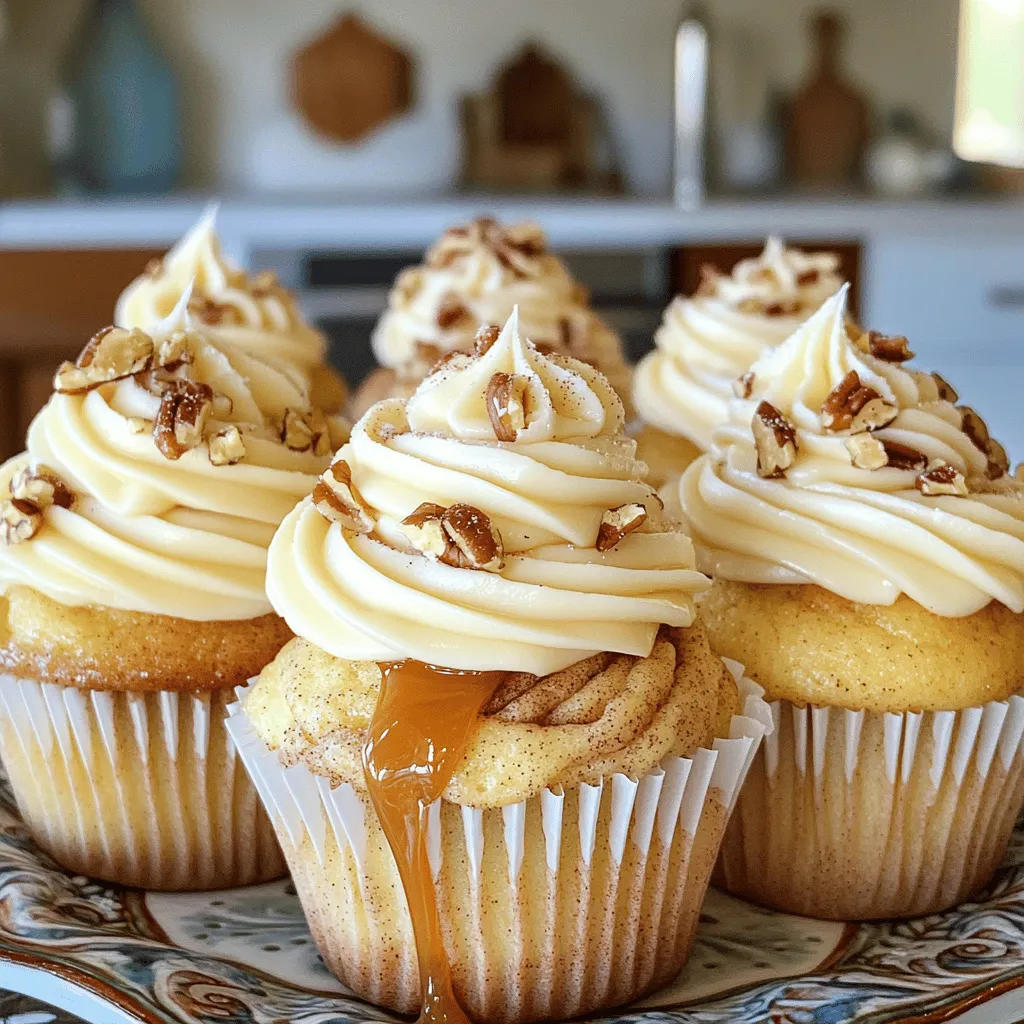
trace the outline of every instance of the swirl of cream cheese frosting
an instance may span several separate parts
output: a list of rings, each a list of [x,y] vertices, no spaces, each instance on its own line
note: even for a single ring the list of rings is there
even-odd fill
[[[270,273],[251,277],[223,254],[215,229],[216,207],[208,211],[162,260],[155,261],[121,294],[115,309],[115,325],[149,331],[170,315],[187,288],[191,287],[190,314],[213,344],[233,349],[235,355],[245,353],[275,364],[289,364],[307,372],[324,361],[327,343],[323,334],[304,321],[291,294],[279,285]]]
[[[712,431],[726,418],[733,382],[767,351],[779,345],[842,284],[835,254],[824,252],[807,253],[784,245],[778,238],[770,237],[760,257],[739,261],[729,276],[706,271],[697,294],[676,297],[666,310],[655,338],[656,348],[641,361],[634,374],[633,402],[641,419],[668,433],[684,436],[704,451],[710,447]]]
[[[373,532],[359,534],[328,521],[308,499],[289,514],[272,542],[268,570],[268,595],[294,632],[332,654],[345,659],[387,661],[408,658],[464,670],[517,670],[543,675],[565,667],[596,651],[648,655],[661,624],[688,626],[694,618],[694,596],[709,583],[694,567],[691,541],[662,515],[661,502],[643,478],[644,466],[635,460],[635,442],[623,434],[623,406],[605,378],[589,365],[559,354],[544,355],[521,335],[514,313],[495,343],[480,356],[455,355],[422,384],[410,400],[389,399],[375,404],[354,427],[351,440],[339,453],[374,520]],[[488,516],[502,539],[505,564],[496,572],[455,567],[415,550],[398,525],[424,502],[469,505]],[[496,373],[524,379],[526,417],[515,441],[498,441],[488,415],[486,394]],[[647,520],[608,551],[597,551],[597,537],[606,512],[627,504],[643,505]]]
[[[152,431],[162,398],[148,387],[144,374],[108,383],[82,394],[55,393],[30,425],[26,452],[0,467],[0,497],[8,497],[13,476],[25,465],[54,471],[76,496],[72,508],[46,507],[42,527],[30,540],[5,547],[0,562],[0,592],[22,584],[66,605],[97,605],[195,620],[241,620],[271,612],[264,585],[267,550],[277,525],[314,484],[330,457],[291,449],[281,442],[278,410],[309,411],[304,392],[289,375],[263,363],[254,379],[247,379],[221,349],[190,328],[192,361],[171,375],[208,385],[219,398],[201,443],[173,461],[159,451]],[[233,425],[241,432],[245,456],[234,465],[213,465],[208,437]],[[183,326],[185,298],[169,321],[153,332],[155,339]]]
[[[389,296],[388,307],[374,330],[372,344],[378,363],[419,380],[437,356],[455,350],[471,351],[475,332],[480,324],[503,324],[518,305],[521,330],[541,348],[549,348],[596,365],[620,393],[628,396],[629,372],[618,336],[589,308],[586,292],[572,277],[564,263],[548,249],[543,231],[532,222],[503,226],[488,218],[479,218],[468,225],[450,228],[429,251],[423,265],[405,269],[399,276]],[[416,372],[424,350],[432,355],[423,371]]]
[[[903,593],[934,614],[952,617],[969,615],[996,599],[1016,612],[1024,611],[1024,485],[1006,476],[988,480],[988,457],[964,430],[961,410],[943,398],[934,377],[873,356],[852,341],[845,325],[845,286],[785,342],[753,365],[751,395],[730,401],[727,422],[715,433],[712,449],[689,467],[678,483],[679,510],[690,526],[701,568],[720,578],[748,583],[812,583],[858,603],[890,605]],[[920,470],[889,465],[874,470],[854,466],[847,437],[827,430],[821,406],[850,372],[898,412],[889,424],[871,432],[880,442],[901,445],[925,457],[930,467],[944,462],[966,478],[967,495],[928,495],[916,486]],[[778,479],[759,476],[752,421],[762,400],[774,406],[795,429],[797,452],[792,464]]]

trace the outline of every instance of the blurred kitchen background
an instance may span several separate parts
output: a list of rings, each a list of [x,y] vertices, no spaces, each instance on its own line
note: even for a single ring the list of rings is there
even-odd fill
[[[695,286],[702,263],[728,265],[760,247],[766,234],[840,251],[862,320],[870,327],[908,335],[922,365],[948,374],[1020,459],[1024,442],[1016,411],[1019,368],[1024,362],[1024,174],[1024,38],[1024,0],[740,0],[516,0],[303,0],[0,0],[0,456],[14,449],[47,390],[54,366],[111,318],[114,299],[128,281],[190,226],[210,198],[221,199],[219,229],[228,252],[255,269],[274,268],[333,339],[333,359],[354,384],[372,367],[368,338],[393,278],[449,225],[480,213],[538,220],[636,356],[643,354],[670,296]]]

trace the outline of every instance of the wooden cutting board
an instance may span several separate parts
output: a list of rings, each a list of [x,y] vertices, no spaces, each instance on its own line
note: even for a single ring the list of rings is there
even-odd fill
[[[356,142],[384,123],[410,110],[414,101],[414,61],[398,44],[380,34],[355,14],[346,13],[317,38],[301,48],[292,59],[292,94],[294,104],[307,123],[322,136],[341,143]]]
[[[812,73],[790,100],[787,121],[787,167],[791,184],[801,187],[826,188],[846,188],[855,186],[861,180],[863,160],[869,129],[869,108],[867,100],[846,78],[840,66],[840,50],[844,25],[839,16],[829,12],[821,12],[812,17],[810,25],[813,48]]]

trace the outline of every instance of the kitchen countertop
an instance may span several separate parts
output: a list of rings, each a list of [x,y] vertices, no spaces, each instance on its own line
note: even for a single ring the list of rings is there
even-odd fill
[[[268,196],[221,199],[218,230],[239,257],[258,249],[323,248],[368,251],[421,249],[431,243],[446,227],[479,213],[490,213],[506,221],[533,217],[542,223],[556,247],[582,249],[653,248],[700,242],[760,239],[773,232],[804,241],[869,239],[893,234],[949,237],[969,233],[1004,238],[1024,235],[1024,200],[1018,197],[957,200],[886,201],[866,198],[713,200],[693,211],[678,210],[668,200],[608,198],[463,195],[413,199],[363,200]],[[209,196],[179,197],[20,201],[0,202],[0,249],[101,248],[168,245],[196,220]]]

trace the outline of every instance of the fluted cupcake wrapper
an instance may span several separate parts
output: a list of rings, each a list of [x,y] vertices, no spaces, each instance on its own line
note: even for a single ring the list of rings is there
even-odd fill
[[[780,700],[770,705],[775,728],[757,755],[726,835],[714,881],[736,894],[795,914],[844,920],[915,916],[948,908],[971,896],[989,880],[1004,855],[1012,828],[1024,800],[1024,697],[1017,696],[958,711],[883,713],[804,706]]]
[[[428,848],[446,945],[459,998],[475,1017],[495,1022],[564,1018],[629,1001],[673,979],[688,957],[700,908],[728,816],[770,720],[761,690],[734,665],[745,711],[732,719],[730,735],[688,758],[672,757],[640,780],[617,774],[592,785],[544,790],[534,798],[498,809],[482,810],[439,801],[429,809]],[[286,767],[260,738],[239,704],[229,708],[228,728],[274,822],[315,939],[327,965],[352,990],[371,1001],[410,1014],[420,1007],[419,974],[406,902],[392,855],[366,796],[348,783],[335,788],[300,764]]]
[[[225,888],[278,878],[287,870],[272,828],[225,729],[226,704],[234,697],[230,689],[201,693],[160,691],[143,693],[89,691],[0,675],[0,753],[24,820],[34,840],[66,869],[127,885],[150,889],[191,890]]]

